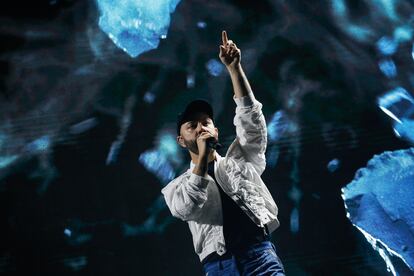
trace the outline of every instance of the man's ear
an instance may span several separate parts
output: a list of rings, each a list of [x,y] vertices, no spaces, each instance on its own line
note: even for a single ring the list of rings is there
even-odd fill
[[[176,140],[179,145],[184,148],[186,148],[186,145],[185,145],[183,137],[180,135],[176,137]]]

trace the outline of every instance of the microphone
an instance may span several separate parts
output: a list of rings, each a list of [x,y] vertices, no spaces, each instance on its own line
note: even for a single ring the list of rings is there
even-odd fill
[[[216,141],[212,139],[210,139],[206,141],[207,147],[217,150],[223,147],[223,145]]]

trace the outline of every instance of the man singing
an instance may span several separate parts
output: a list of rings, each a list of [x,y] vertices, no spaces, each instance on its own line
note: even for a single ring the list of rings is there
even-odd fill
[[[283,265],[277,255],[275,247],[271,240],[271,233],[280,225],[277,217],[278,209],[270,193],[260,177],[266,166],[265,153],[267,142],[267,131],[266,122],[262,112],[262,104],[256,100],[240,63],[241,53],[234,42],[228,39],[225,31],[223,31],[219,57],[229,72],[233,86],[236,109],[234,120],[237,136],[228,149],[225,157],[220,156],[215,149],[218,145],[218,130],[214,124],[213,110],[209,103],[203,100],[196,100],[188,104],[184,111],[179,114],[177,121],[177,143],[182,147],[188,149],[191,159],[190,168],[184,173],[170,182],[162,191],[172,215],[188,223],[193,239],[194,248],[200,259],[206,275],[284,275]]]

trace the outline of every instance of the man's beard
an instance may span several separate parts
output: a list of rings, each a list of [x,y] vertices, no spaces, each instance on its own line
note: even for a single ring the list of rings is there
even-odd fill
[[[196,140],[185,140],[184,138],[184,143],[186,146],[188,150],[197,155],[199,154],[198,146]],[[218,139],[217,140],[218,142]]]
[[[184,142],[188,150],[192,152],[197,155],[199,154],[197,142],[196,144],[196,141],[190,140],[184,140]]]

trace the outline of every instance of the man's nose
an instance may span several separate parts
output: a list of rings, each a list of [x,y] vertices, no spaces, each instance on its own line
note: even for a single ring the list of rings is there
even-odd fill
[[[197,134],[199,134],[203,131],[204,131],[202,128],[202,123],[200,122],[199,123],[198,121],[196,130]]]

